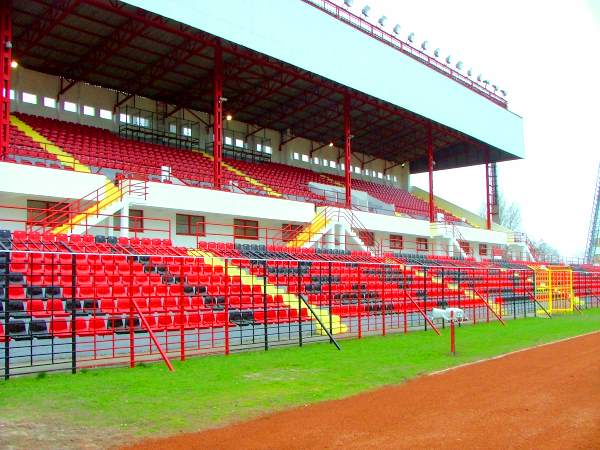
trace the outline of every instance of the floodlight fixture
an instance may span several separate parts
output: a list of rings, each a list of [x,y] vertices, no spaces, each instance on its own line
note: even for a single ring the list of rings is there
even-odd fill
[[[436,48],[434,51],[434,55],[436,58],[440,56],[441,52],[440,48]]]
[[[344,0],[344,4],[349,8],[352,7],[353,3],[354,0]]]
[[[414,42],[415,40],[415,34],[416,33],[412,32],[408,35],[408,39],[410,42]]]
[[[233,118],[232,114],[227,114],[226,116],[226,120],[229,121],[231,121]]]
[[[330,142],[328,145],[329,147],[333,147],[334,144],[332,143],[334,142]]]
[[[401,27],[400,24],[396,24],[393,29],[393,32],[398,35],[399,34],[400,34]]]
[[[19,65],[17,61],[16,60],[12,60],[11,63],[11,67],[14,69],[16,69],[18,66]]]
[[[452,56],[450,55],[449,54],[446,58],[446,60],[445,60],[448,65],[451,64],[452,60]]]
[[[383,15],[379,18],[378,22],[381,27],[385,27],[385,24],[387,20],[387,16]]]
[[[463,66],[463,62],[462,61],[458,61],[456,65],[456,67],[458,70],[462,70]]]
[[[470,69],[468,69],[467,74],[469,77],[472,77],[473,73],[473,71],[470,67]]]
[[[368,5],[367,5],[362,9],[361,13],[366,17],[368,17],[371,9],[372,8]]]
[[[422,42],[421,46],[422,50],[426,51],[429,47],[429,42],[426,40]]]

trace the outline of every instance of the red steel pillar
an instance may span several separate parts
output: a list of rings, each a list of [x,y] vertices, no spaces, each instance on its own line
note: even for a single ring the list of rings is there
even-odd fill
[[[500,222],[499,211],[498,187],[497,185],[497,170],[496,163],[489,163],[489,152],[488,150],[486,157],[486,163],[485,167],[486,173],[486,208],[487,218],[486,216],[487,229],[492,229],[493,221]]]
[[[345,94],[344,99],[344,144],[345,166],[345,205],[347,209],[351,209],[352,205],[351,188],[351,139],[352,137],[350,131],[350,99],[349,94]]]
[[[8,155],[8,150],[10,135],[10,83],[11,79],[12,47],[12,31],[11,0],[0,0],[0,72],[1,76],[0,97],[0,160],[5,160]]]
[[[222,164],[223,132],[223,85],[222,62],[222,51],[221,47],[216,47],[214,59],[213,98],[214,113],[213,126],[213,156],[214,160],[213,179],[213,185],[214,189],[221,190],[222,174]]]
[[[429,187],[429,217],[430,223],[435,222],[435,210],[433,188],[433,167],[434,163],[433,158],[433,145],[432,128],[431,124],[428,124],[427,131],[428,160]]]
[[[491,231],[491,215],[490,194],[490,176],[489,170],[490,172],[490,166],[489,162],[486,162],[485,166],[486,176],[486,219],[487,229]]]

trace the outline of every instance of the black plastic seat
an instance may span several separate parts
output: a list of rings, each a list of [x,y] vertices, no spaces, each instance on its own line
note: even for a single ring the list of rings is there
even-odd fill
[[[107,237],[106,238],[106,243],[110,244],[111,245],[116,245],[118,241],[117,237],[113,236],[109,236]]]
[[[48,331],[48,326],[46,321],[42,319],[32,319],[29,325],[29,333],[32,338],[43,339],[48,339],[53,337]]]
[[[47,286],[45,289],[45,296],[48,298],[54,298],[61,297],[62,295],[62,289],[58,286]]]
[[[123,320],[122,318],[118,317],[109,317],[107,323],[107,328],[113,330],[117,333],[122,333],[129,332],[129,328],[125,326],[124,322],[128,322],[128,320]]]
[[[95,238],[95,243],[106,243],[106,236],[102,235],[96,235]]]
[[[26,315],[25,310],[25,304],[23,301],[19,300],[9,300],[7,304],[7,308],[6,308],[10,315],[14,317]]]
[[[26,288],[27,296],[29,298],[34,298],[38,299],[44,297],[44,290],[42,287],[38,286],[30,286]]]
[[[21,320],[17,320],[9,322],[6,328],[6,334],[13,339],[18,340],[28,340],[30,337],[27,331],[25,321]]]
[[[18,273],[13,272],[9,273],[8,278],[10,284],[25,284],[25,280],[23,274],[19,273]]]
[[[65,311],[70,314],[72,314],[74,309],[76,315],[87,315],[88,313],[84,310],[82,306],[82,302],[79,300],[66,300],[65,305]]]

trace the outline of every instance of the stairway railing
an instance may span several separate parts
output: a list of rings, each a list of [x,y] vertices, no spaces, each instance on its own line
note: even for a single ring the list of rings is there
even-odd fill
[[[147,181],[124,178],[116,182],[108,181],[100,187],[81,198],[71,201],[66,201],[55,204],[51,208],[45,209],[28,221],[27,226],[27,231],[32,232],[44,232],[65,225],[69,225],[71,229],[91,216],[99,216],[102,209],[117,201],[121,201],[126,196],[147,199]],[[81,220],[73,221],[81,215]]]

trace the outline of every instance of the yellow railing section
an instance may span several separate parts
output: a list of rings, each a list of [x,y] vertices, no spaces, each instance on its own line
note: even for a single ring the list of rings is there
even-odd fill
[[[345,186],[344,183],[341,182],[332,178],[325,174],[322,174],[321,172],[320,176],[329,182],[339,187],[343,187]]]
[[[573,312],[575,305],[579,305],[579,299],[574,295],[573,286],[573,272],[571,268],[560,266],[529,266],[535,272],[535,298],[541,304],[546,305],[547,313],[566,313]]]
[[[218,266],[223,267],[226,275],[231,277],[236,276],[240,276],[241,284],[252,286],[266,284],[266,294],[274,296],[281,295],[284,304],[289,308],[298,311],[298,317],[301,317],[301,312],[298,306],[301,302],[295,294],[287,293],[284,288],[272,284],[264,281],[263,277],[258,277],[247,272],[247,270],[235,265],[226,265],[223,259],[214,255],[210,251],[196,249],[188,250],[188,255],[195,257],[202,257],[205,263],[213,267]],[[321,336],[326,334],[315,317],[316,315],[323,324],[329,324],[330,311],[327,309],[311,305],[315,315],[308,309],[308,314],[311,319],[316,321],[316,327],[317,331]],[[343,323],[340,316],[331,314],[331,334],[339,334],[347,332],[347,325]]]
[[[249,183],[253,185],[258,187],[266,192],[269,196],[278,197],[282,197],[283,195],[265,184],[251,177],[242,171],[222,161],[222,167],[231,172],[239,176]],[[202,151],[199,151],[202,155],[213,161],[214,159],[213,155]]]
[[[81,225],[85,225],[85,222],[88,217],[100,214],[101,211],[122,198],[123,193],[115,184],[110,181],[108,181],[103,188],[104,192],[102,199],[88,208],[84,211],[70,218],[68,222],[60,226],[53,229],[52,233],[57,234],[66,233],[72,231],[75,226]]]

